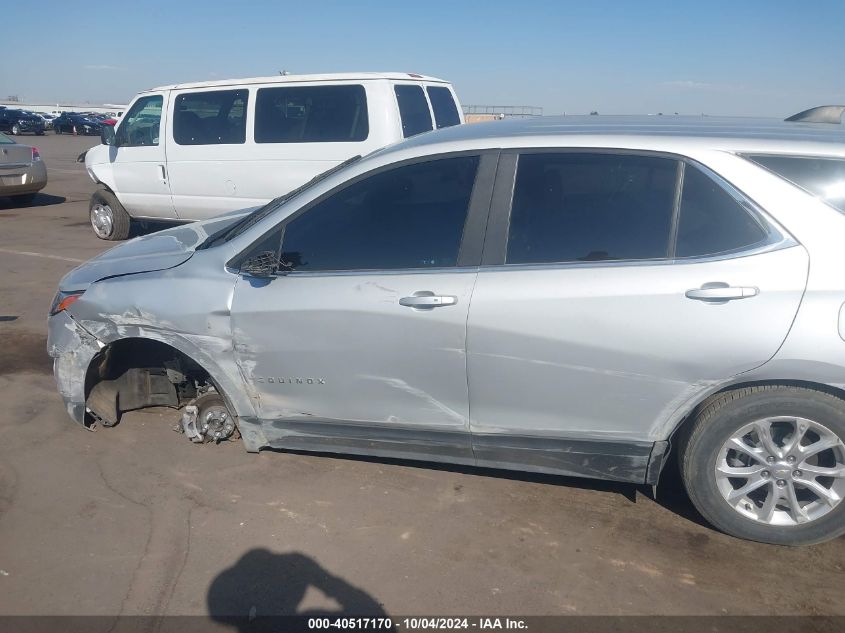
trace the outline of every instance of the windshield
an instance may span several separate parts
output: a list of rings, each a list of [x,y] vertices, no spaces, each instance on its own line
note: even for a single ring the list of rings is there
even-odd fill
[[[208,248],[217,244],[227,242],[241,234],[274,211],[283,203],[304,192],[334,174],[361,159],[361,155],[356,155],[316,176],[301,186],[271,201],[264,206],[257,209],[241,219],[232,226],[227,228],[220,232],[212,235],[202,244],[197,248]]]
[[[0,144],[15,144],[15,141],[9,137],[2,133],[0,133]]]
[[[747,158],[820,198],[841,212],[845,213],[845,159],[779,155],[749,155]]]

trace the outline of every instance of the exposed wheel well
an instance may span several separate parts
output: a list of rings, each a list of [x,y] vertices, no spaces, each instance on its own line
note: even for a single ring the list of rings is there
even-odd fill
[[[681,420],[675,427],[669,438],[670,449],[665,458],[664,464],[677,458],[678,452],[686,433],[690,430],[692,423],[700,411],[707,407],[710,402],[726,392],[757,386],[791,386],[814,390],[832,395],[845,401],[845,390],[833,387],[827,384],[810,381],[783,379],[773,379],[771,380],[749,381],[729,385],[701,399]],[[660,475],[661,480],[666,469],[664,468]]]
[[[185,354],[172,346],[155,340],[139,338],[128,338],[116,341],[103,348],[92,360],[86,373],[85,388],[87,422],[99,422],[106,426],[117,424],[123,412],[150,406],[162,406],[179,407],[204,393],[215,391],[226,399],[207,370]]]

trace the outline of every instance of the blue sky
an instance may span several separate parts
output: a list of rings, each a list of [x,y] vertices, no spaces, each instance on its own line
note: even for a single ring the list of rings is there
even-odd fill
[[[545,113],[693,113],[784,116],[814,105],[845,102],[845,0],[698,2],[617,1],[585,0],[581,2],[456,1],[370,2],[365,0],[300,2],[187,0],[92,3],[45,0],[36,4],[15,1],[4,8],[4,33],[0,41],[0,99],[15,93],[25,100],[126,102],[139,90],[167,83],[275,74],[282,68],[296,73],[395,70],[431,74],[453,81],[463,103],[542,106]]]

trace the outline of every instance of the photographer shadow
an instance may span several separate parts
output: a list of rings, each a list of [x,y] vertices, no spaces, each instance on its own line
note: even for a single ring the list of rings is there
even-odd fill
[[[228,625],[240,632],[314,630],[308,626],[308,620],[314,618],[326,618],[330,619],[352,617],[383,618],[388,617],[381,604],[366,592],[333,575],[310,557],[300,553],[277,554],[266,549],[256,548],[247,552],[231,567],[224,570],[214,578],[207,592],[208,613],[213,621]],[[309,587],[317,589],[339,605],[337,609],[299,609]],[[377,629],[383,631],[394,631],[389,627]],[[363,627],[356,627],[357,630],[370,630]]]

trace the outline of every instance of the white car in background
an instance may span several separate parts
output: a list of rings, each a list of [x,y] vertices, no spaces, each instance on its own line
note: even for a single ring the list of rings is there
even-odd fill
[[[170,85],[139,93],[115,126],[102,127],[103,145],[88,150],[84,159],[89,176],[102,187],[90,198],[90,220],[95,234],[102,239],[121,240],[129,235],[131,220],[185,221],[202,220],[234,210],[261,205],[306,183],[313,177],[354,156],[362,155],[416,134],[463,123],[462,110],[451,85],[442,79],[407,73],[356,73],[348,74],[294,75]]]

